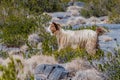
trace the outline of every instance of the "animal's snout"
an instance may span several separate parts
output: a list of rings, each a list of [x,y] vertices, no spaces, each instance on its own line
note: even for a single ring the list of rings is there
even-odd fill
[[[49,34],[53,35],[51,29],[50,31],[50,26],[46,28],[46,32],[51,33]]]
[[[47,32],[51,32],[50,31],[49,27],[45,27],[45,31]]]

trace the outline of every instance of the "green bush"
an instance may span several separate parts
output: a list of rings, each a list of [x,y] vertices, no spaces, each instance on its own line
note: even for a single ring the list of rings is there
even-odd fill
[[[97,60],[98,58],[98,60],[102,57],[104,56],[104,52],[103,51],[99,49],[96,53],[95,55],[89,54],[87,53],[85,49],[81,49],[77,48],[78,49],[73,49],[69,47],[68,47],[64,49],[59,52],[57,51],[53,52],[53,53],[55,57],[57,61],[58,59],[58,61],[63,63],[68,62],[78,57],[80,58],[89,60],[91,62],[93,60]]]
[[[0,4],[4,6],[4,7],[7,6],[11,7],[11,6],[15,8],[17,7],[18,9],[18,7],[21,8],[25,8],[29,10],[32,14],[36,13],[49,12],[63,11],[65,9],[63,9],[65,5],[63,1],[62,3],[60,0],[1,0],[0,3]]]
[[[0,53],[0,58],[1,58],[5,59],[9,56],[7,52],[1,50]]]
[[[44,12],[48,12],[59,11],[63,10],[64,2],[60,2],[59,0],[50,0],[52,1],[44,0],[45,1],[40,0],[36,1],[38,0],[31,0],[27,1],[21,0],[1,0],[0,3],[0,38],[2,39],[2,43],[6,45],[12,47],[10,46],[14,47],[18,47],[26,43],[27,41],[27,36],[32,33],[34,32],[35,33],[39,33],[40,36],[45,37],[46,35],[45,31],[44,26],[47,26],[43,24],[46,24],[50,19],[51,18],[47,15],[40,15]],[[58,4],[59,3],[61,4]]]
[[[119,20],[120,9],[120,5],[118,4],[120,4],[120,0],[89,0],[91,1],[87,1],[84,8],[81,10],[81,15],[83,15],[85,17],[89,17],[94,16],[98,17],[103,16],[109,16],[110,22],[113,23],[120,23]]]
[[[13,58],[10,58],[11,61],[8,63],[8,66],[4,66],[0,65],[0,71],[2,71],[2,76],[0,76],[0,80],[19,80],[17,77],[18,73],[18,69],[22,69],[21,70],[23,69],[23,65],[22,65],[21,61],[16,59],[15,62]],[[16,65],[16,63],[17,63],[17,64]]]
[[[43,27],[45,23],[47,23],[50,19],[48,15],[44,15],[40,14],[39,15],[34,12],[33,14],[29,14],[32,12],[30,11],[25,7],[24,9],[24,6],[22,4],[18,3],[20,1],[9,1],[9,3],[7,2],[6,4],[6,0],[5,1],[1,1],[0,10],[0,37],[2,39],[2,43],[8,46],[13,47],[18,47],[26,43],[27,42],[27,38],[29,34],[38,32],[38,27],[40,31],[40,28],[44,29],[43,28],[45,27]]]
[[[116,50],[115,48],[116,52],[114,54],[116,55],[112,55],[112,53],[107,53],[107,57],[109,59],[102,64],[99,64],[98,66],[99,70],[106,74],[107,76],[107,80],[120,80],[120,53],[119,44]]]
[[[53,55],[51,53],[55,50],[57,49],[57,41],[55,36],[51,36],[50,34],[46,34],[46,36],[44,36],[44,40],[42,44],[43,54],[48,55]]]
[[[120,12],[116,13],[118,12],[114,11],[110,14],[109,15],[109,21],[110,23],[119,24],[120,22]]]
[[[95,17],[106,16],[108,12],[107,11],[106,6],[109,1],[107,2],[104,0],[92,0],[88,2],[87,2],[85,6],[86,7],[81,10],[81,15],[82,15],[86,17],[97,16]]]
[[[25,6],[29,8],[30,11],[39,13],[42,12],[50,12],[63,11],[63,7],[65,6],[61,5],[64,3],[60,2],[60,0],[49,0],[51,1],[47,0],[28,0],[30,1],[25,2]],[[59,4],[58,5],[58,3],[59,3]]]
[[[34,19],[28,19],[24,17],[21,17],[12,16],[8,17],[5,23],[0,27],[0,31],[2,32],[0,36],[1,36],[2,40],[2,41],[5,45],[15,47],[13,46],[17,47],[22,45],[26,42],[28,34],[29,34],[35,31],[36,27],[36,21],[35,23]]]
[[[8,66],[4,66],[0,64],[0,70],[2,73],[1,77],[0,75],[0,80],[22,80],[17,76],[20,75],[21,75],[25,72],[23,70],[24,66],[21,61],[22,60],[16,59],[11,58],[13,57],[8,57],[10,58],[10,62],[6,65]],[[34,76],[30,74],[26,75],[23,76],[26,76],[25,79],[26,80],[30,79],[28,80],[34,80]],[[23,80],[24,80],[24,79],[23,78]]]

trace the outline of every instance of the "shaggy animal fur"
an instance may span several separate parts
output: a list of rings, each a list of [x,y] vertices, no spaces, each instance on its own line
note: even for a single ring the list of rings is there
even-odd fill
[[[69,46],[74,49],[79,47],[80,48],[86,49],[86,51],[90,54],[95,54],[98,46],[98,36],[105,31],[103,28],[99,27],[96,29],[96,31],[91,30],[87,29],[74,31],[70,30],[63,30],[60,25],[54,22],[52,22],[48,28],[48,31],[52,34],[50,35],[55,35],[57,39],[59,49],[57,50],[59,51],[64,48]]]

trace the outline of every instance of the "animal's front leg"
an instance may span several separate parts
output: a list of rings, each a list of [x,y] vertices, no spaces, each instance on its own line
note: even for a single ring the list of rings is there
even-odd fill
[[[58,51],[59,53],[62,48],[63,50],[63,46],[61,44],[58,49]]]
[[[59,46],[58,52],[60,52],[61,48]]]
[[[64,39],[62,38],[60,39],[58,39],[58,52],[60,52],[60,50],[65,48],[65,46]]]
[[[62,43],[59,43],[58,46],[58,52],[61,52],[59,51],[65,48],[65,45]]]

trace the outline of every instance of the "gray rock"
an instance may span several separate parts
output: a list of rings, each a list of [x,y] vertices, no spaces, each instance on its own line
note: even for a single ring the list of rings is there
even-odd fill
[[[35,70],[35,80],[61,80],[67,78],[67,77],[69,73],[69,72],[65,70],[65,68],[59,65],[55,65],[41,64],[43,65],[38,65]]]
[[[44,73],[46,76],[50,76],[49,75],[54,68],[54,66],[52,66],[48,65],[44,71]]]
[[[69,1],[68,6],[73,6],[74,2],[70,2]]]
[[[74,5],[81,7],[82,7],[86,4],[83,2],[74,2]]]
[[[46,66],[49,66],[44,64],[42,65],[38,65],[35,70],[35,74],[42,74],[44,71]]]
[[[28,36],[28,41],[31,46],[35,46],[40,42],[42,42],[42,38],[40,38],[38,34],[34,33]]]
[[[62,73],[62,70],[60,69],[55,68],[52,72],[49,77],[50,80],[59,80]]]

